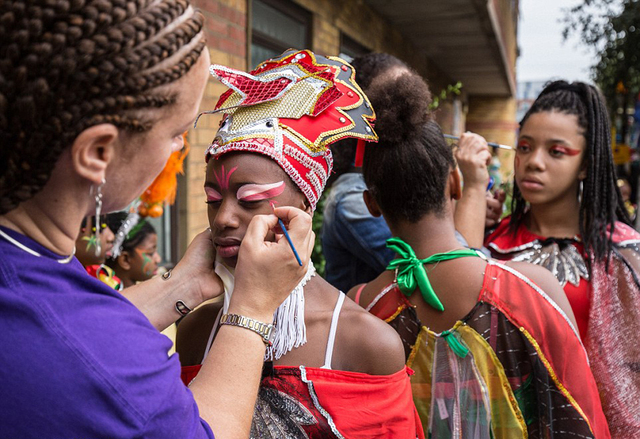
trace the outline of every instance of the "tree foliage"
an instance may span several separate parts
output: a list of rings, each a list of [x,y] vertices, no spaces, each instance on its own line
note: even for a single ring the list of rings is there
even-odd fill
[[[598,54],[596,63],[592,68],[592,76],[604,94],[609,104],[612,108],[619,105],[628,106],[633,102],[640,91],[640,0],[584,0],[581,4],[566,10],[564,19],[565,27],[563,33],[565,38],[572,33],[579,33],[585,43],[596,48]]]

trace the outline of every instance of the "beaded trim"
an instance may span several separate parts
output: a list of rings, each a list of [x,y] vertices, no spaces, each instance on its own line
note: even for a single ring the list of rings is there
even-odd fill
[[[340,439],[345,439],[343,435],[339,432],[331,416],[320,404],[315,391],[314,385],[312,380],[307,379],[306,370],[305,366],[301,365],[300,364],[299,368],[301,372],[301,378],[303,382],[307,384],[309,392],[315,407],[326,418],[329,425],[333,433]]]

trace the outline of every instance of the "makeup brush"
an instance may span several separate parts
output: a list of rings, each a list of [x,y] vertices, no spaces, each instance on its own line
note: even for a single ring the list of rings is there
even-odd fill
[[[282,220],[278,218],[278,222],[282,230],[284,235],[290,246],[299,265],[301,266],[303,265],[301,260],[288,233]]]
[[[515,150],[515,148],[511,146],[496,143],[492,142],[487,142],[488,145],[494,147],[502,149],[511,150]],[[443,137],[447,139],[459,140],[459,136],[456,136],[447,134],[443,134]]]

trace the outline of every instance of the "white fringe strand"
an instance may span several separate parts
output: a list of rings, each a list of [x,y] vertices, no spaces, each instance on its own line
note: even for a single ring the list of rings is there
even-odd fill
[[[273,361],[277,360],[290,351],[303,345],[307,342],[306,331],[306,327],[304,317],[305,303],[304,294],[304,287],[310,279],[314,276],[316,272],[312,263],[310,262],[306,275],[280,306],[279,306],[274,314],[274,324],[275,338],[272,346],[267,348],[265,352],[264,361]],[[227,314],[231,295],[232,295],[235,281],[233,270],[225,266],[218,260],[216,263],[215,271],[222,279],[225,291],[223,309],[223,313]]]

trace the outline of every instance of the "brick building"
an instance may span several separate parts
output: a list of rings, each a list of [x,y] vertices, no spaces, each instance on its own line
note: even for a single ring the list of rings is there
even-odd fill
[[[518,0],[429,0],[420,2],[404,0],[193,0],[194,4],[202,10],[206,18],[206,34],[212,62],[243,70],[251,69],[260,61],[280,53],[289,47],[310,49],[321,54],[353,57],[373,51],[390,53],[405,61],[427,79],[434,95],[459,81],[463,84],[462,93],[441,103],[436,116],[445,132],[457,134],[469,130],[482,134],[490,141],[513,144],[515,137],[515,66],[517,54],[516,32],[518,13]],[[166,216],[163,228],[164,259],[176,261],[194,235],[208,226],[208,222],[203,190],[204,164],[204,151],[213,138],[220,120],[220,116],[205,116],[199,121],[198,128],[189,132],[188,139],[192,148],[185,167],[185,176],[180,178],[178,200]],[[226,88],[213,79],[207,86],[201,110],[212,109],[218,97]],[[501,157],[509,162],[512,157]]]

